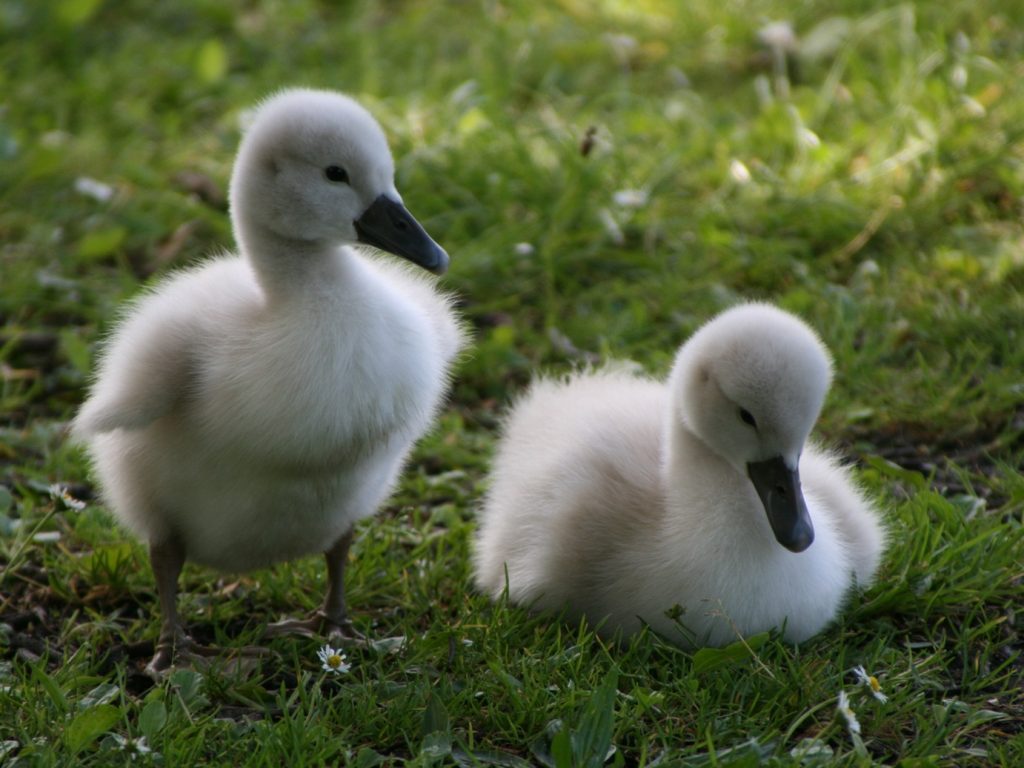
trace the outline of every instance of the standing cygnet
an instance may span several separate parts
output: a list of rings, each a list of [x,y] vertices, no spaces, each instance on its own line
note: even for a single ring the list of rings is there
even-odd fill
[[[635,633],[644,623],[680,646],[718,645],[778,626],[792,643],[811,637],[834,618],[852,584],[868,585],[876,571],[886,538],[877,512],[834,457],[806,443],[831,381],[831,358],[814,332],[794,316],[766,304],[748,304],[726,311],[705,325],[680,349],[668,384],[636,376],[620,368],[578,375],[565,382],[539,380],[511,412],[494,463],[475,550],[477,586],[497,599],[507,587],[512,602],[539,609],[567,609],[570,617],[584,616],[605,635]]]
[[[448,299],[427,280],[392,261],[370,257],[349,246],[364,242],[441,275],[449,259],[404,207],[393,182],[394,163],[381,127],[361,105],[339,93],[297,89],[280,92],[260,105],[236,157],[230,189],[232,223],[239,251],[165,278],[132,305],[106,344],[92,391],[73,423],[74,436],[86,443],[106,501],[120,520],[148,543],[160,599],[162,629],[150,670],[157,673],[172,664],[175,649],[198,650],[184,633],[176,611],[177,578],[186,559],[221,570],[244,571],[316,552],[326,552],[328,580],[324,608],[307,621],[282,622],[276,630],[350,637],[342,579],[355,522],[373,514],[394,485],[411,446],[430,426],[447,387],[450,367],[465,339]]]

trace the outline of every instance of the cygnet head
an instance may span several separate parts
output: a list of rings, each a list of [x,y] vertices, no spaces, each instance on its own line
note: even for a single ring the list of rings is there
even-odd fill
[[[727,310],[704,325],[680,349],[671,378],[674,415],[686,428],[753,482],[778,542],[796,553],[809,547],[813,540],[813,528],[800,488],[798,467],[801,450],[819,414],[832,377],[831,357],[815,332],[795,316],[766,304],[746,304]]]
[[[407,211],[394,185],[394,163],[382,129],[370,113],[352,99],[336,92],[305,89],[287,89],[261,103],[240,145],[233,172],[230,189],[232,220],[241,245],[247,251],[267,236],[325,249],[341,243],[364,243],[405,258],[438,275],[448,268],[448,255]]]

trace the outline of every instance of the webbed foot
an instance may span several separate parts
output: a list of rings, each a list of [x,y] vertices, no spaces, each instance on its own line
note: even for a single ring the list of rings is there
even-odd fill
[[[347,617],[331,618],[322,610],[317,610],[308,619],[287,619],[270,624],[264,634],[264,638],[274,638],[292,636],[298,636],[310,638],[322,638],[336,644],[363,644],[367,643],[367,638],[355,628]]]

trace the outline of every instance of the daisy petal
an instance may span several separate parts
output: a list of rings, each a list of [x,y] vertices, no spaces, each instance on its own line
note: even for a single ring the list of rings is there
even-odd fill
[[[346,660],[345,654],[339,649],[332,648],[329,644],[320,648],[317,653],[318,659],[320,660],[323,670],[329,672],[336,674],[342,674],[346,673],[350,670],[351,666]]]
[[[881,689],[880,683],[876,677],[867,673],[863,666],[859,665],[851,670],[856,676],[859,683],[867,687],[874,698],[881,703],[885,703],[889,700],[887,696]]]
[[[856,715],[850,706],[848,697],[845,690],[841,690],[838,696],[837,703],[837,710],[845,720],[847,729],[851,735],[855,734],[859,736],[861,732],[861,727]]]

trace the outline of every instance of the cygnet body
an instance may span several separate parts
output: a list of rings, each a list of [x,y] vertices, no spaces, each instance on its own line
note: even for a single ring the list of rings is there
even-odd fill
[[[644,623],[683,648],[721,644],[777,627],[791,643],[814,636],[835,617],[852,585],[872,582],[886,538],[877,511],[835,457],[806,442],[831,380],[831,359],[815,333],[796,317],[768,305],[748,304],[726,311],[697,331],[679,352],[667,384],[638,376],[621,366],[575,376],[566,381],[539,380],[512,409],[494,461],[489,492],[481,512],[474,556],[476,581],[481,590],[497,599],[507,588],[510,601],[539,610],[566,610],[568,618],[586,617],[605,636],[634,634]]]
[[[450,367],[465,339],[448,299],[411,268],[354,250],[350,244],[367,243],[440,274],[449,258],[405,209],[393,182],[394,166],[382,129],[364,108],[348,97],[332,92],[297,89],[281,92],[260,105],[239,149],[230,186],[232,224],[240,251],[165,278],[130,307],[105,347],[91,393],[74,421],[74,434],[87,444],[105,500],[120,520],[149,544],[165,621],[153,669],[166,668],[183,636],[175,611],[176,580],[184,559],[227,571],[243,571],[317,552],[328,554],[328,594],[322,615],[292,628],[337,633],[347,622],[342,581],[353,524],[373,514],[392,489],[412,444],[429,428],[447,387]]]

